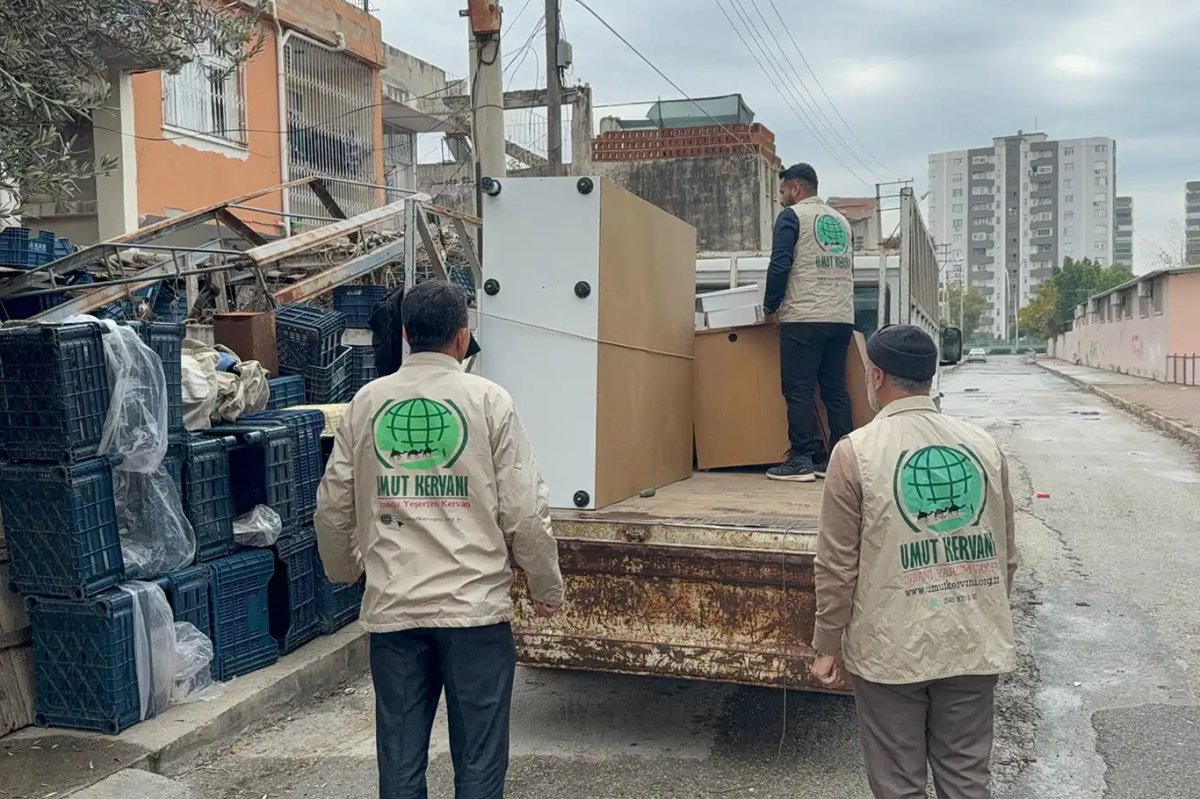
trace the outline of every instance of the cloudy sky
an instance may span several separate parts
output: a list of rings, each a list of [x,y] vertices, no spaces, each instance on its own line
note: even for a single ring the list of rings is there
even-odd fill
[[[1183,183],[1200,177],[1200,2],[1196,0],[841,0],[587,0],[589,4],[691,97],[740,92],[761,121],[776,133],[778,151],[785,161],[807,160],[819,168],[824,195],[873,194],[876,180],[913,177],[925,192],[928,153],[988,144],[993,136],[1038,128],[1053,138],[1109,136],[1117,140],[1117,193],[1134,196],[1137,271],[1152,269],[1157,246],[1173,244],[1183,215]],[[672,98],[679,94],[574,0],[562,0],[562,18],[576,61],[566,81],[590,83],[597,106]],[[468,71],[466,23],[457,15],[466,0],[371,0],[389,43],[462,77]],[[544,85],[542,35],[523,51],[542,18],[544,0],[505,0],[506,89]],[[832,109],[805,67],[792,36],[837,110]],[[778,87],[774,87],[734,29],[738,28]],[[823,117],[805,108],[811,93],[820,103]],[[437,140],[423,149],[436,158]],[[753,34],[745,34],[745,19],[754,23]],[[597,118],[615,109],[597,108]]]

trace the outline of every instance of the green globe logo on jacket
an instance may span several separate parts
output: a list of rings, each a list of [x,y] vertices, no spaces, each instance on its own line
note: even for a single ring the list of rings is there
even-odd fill
[[[377,457],[385,467],[417,471],[424,471],[453,466],[466,448],[468,438],[466,420],[460,409],[450,399],[440,402],[424,398],[415,398],[400,401],[390,400],[374,416],[374,441]]]
[[[815,218],[814,225],[814,235],[818,244],[824,252],[835,255],[845,254],[849,248],[849,232],[845,224],[839,217],[829,214],[823,214]]]
[[[936,445],[901,454],[896,466],[893,485],[897,505],[905,521],[914,532],[930,531],[938,533],[949,533],[977,523],[982,515],[986,501],[986,474],[977,456],[965,445],[957,446]]]

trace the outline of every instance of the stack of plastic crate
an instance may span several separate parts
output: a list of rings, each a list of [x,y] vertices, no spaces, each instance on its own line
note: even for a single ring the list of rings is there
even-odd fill
[[[225,681],[272,664],[278,659],[279,645],[272,636],[268,606],[268,587],[275,570],[275,558],[271,551],[260,549],[244,549],[208,564],[209,575],[208,600],[214,650],[213,673],[216,680]]]
[[[350,361],[349,350],[341,346],[341,337],[346,327],[346,317],[341,313],[304,305],[288,305],[277,309],[275,313],[279,365],[281,375],[301,375],[305,380],[306,398],[309,403],[329,403],[345,401],[350,385]]]
[[[348,328],[369,329],[369,320],[374,307],[392,292],[388,287],[380,285],[351,285],[335,287],[333,291],[333,308],[345,315]]]
[[[168,448],[168,460],[179,459],[181,463],[182,490],[181,499],[185,515],[193,527],[196,541],[196,558],[198,562],[206,562],[228,555],[234,548],[233,525],[234,511],[230,475],[229,451],[236,441],[233,437],[192,434]]]
[[[265,411],[243,416],[239,420],[239,424],[267,424],[282,423],[288,426],[292,433],[294,470],[292,492],[296,522],[294,532],[299,534],[311,527],[313,515],[315,511],[317,490],[322,473],[321,436],[325,426],[325,416],[321,411],[304,409],[286,409],[277,411]]]
[[[110,398],[100,325],[74,324],[0,329],[0,504],[11,561],[8,587],[26,596],[31,618],[37,692],[35,716],[37,723],[116,732],[141,718],[133,649],[131,604],[126,594],[113,590],[125,577],[113,492],[112,463],[97,453]]]
[[[269,396],[266,411],[279,410],[296,405],[301,405],[306,402],[305,385],[303,376],[296,375],[279,377],[268,380]]]
[[[228,451],[228,463],[234,519],[250,512],[260,505],[265,505],[273,509],[280,517],[284,536],[297,529],[297,509],[294,483],[297,475],[292,431],[285,423],[274,420],[261,420],[256,422],[240,421],[203,431],[205,436],[232,437],[234,442]]]
[[[351,370],[351,381],[352,389],[351,396],[372,380],[376,379],[377,375],[375,360],[374,348],[369,345],[350,345],[352,365]]]
[[[136,330],[142,340],[159,358],[163,367],[168,400],[168,434],[172,440],[178,440],[186,435],[182,407],[182,344],[186,334],[186,325],[178,323],[152,322],[134,322],[129,325]]]
[[[273,548],[275,555],[275,571],[268,589],[268,604],[271,634],[277,643],[281,654],[287,654],[317,637],[321,631],[318,614],[316,568],[318,558],[315,537],[312,533],[305,535],[292,536],[280,539]]]

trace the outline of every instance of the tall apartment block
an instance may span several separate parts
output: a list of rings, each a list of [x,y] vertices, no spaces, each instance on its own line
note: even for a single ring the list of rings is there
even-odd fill
[[[1200,265],[1200,181],[1191,181],[1186,184],[1185,203],[1185,264],[1190,265]]]
[[[978,287],[987,302],[981,325],[1000,338],[1009,337],[1018,309],[1028,303],[1040,285],[1065,258],[1088,258],[1106,265],[1114,262],[1115,141],[1104,137],[1052,141],[1043,133],[1019,133],[995,138],[990,146],[934,154],[929,157],[929,213],[931,233],[939,244],[947,245],[949,264],[961,264],[967,287]]]
[[[1115,198],[1114,213],[1114,247],[1113,262],[1133,267],[1133,234],[1134,230],[1133,213],[1133,198],[1129,196],[1119,196]]]

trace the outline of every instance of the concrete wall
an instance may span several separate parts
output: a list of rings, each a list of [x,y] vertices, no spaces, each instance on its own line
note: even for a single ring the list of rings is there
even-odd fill
[[[1200,272],[1191,274],[1170,275],[1166,278],[1167,292],[1165,296],[1169,317],[1169,354],[1187,355],[1200,353],[1200,302]]]
[[[1140,317],[1135,306],[1132,318],[1106,322],[1090,321],[1059,337],[1053,342],[1049,353],[1062,360],[1111,371],[1159,380],[1164,380],[1169,336],[1169,316],[1165,313]]]

